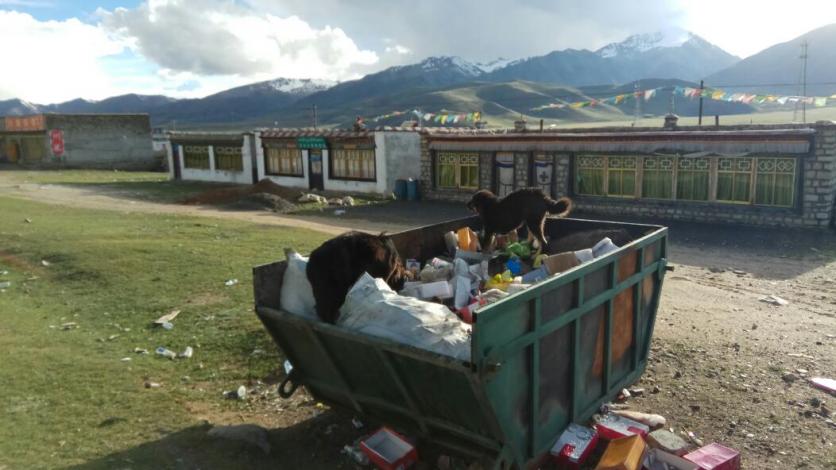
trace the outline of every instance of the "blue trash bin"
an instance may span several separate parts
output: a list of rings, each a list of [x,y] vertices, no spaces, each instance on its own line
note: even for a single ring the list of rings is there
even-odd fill
[[[397,200],[407,200],[407,181],[403,179],[399,179],[395,181],[394,192],[395,196]]]
[[[418,180],[411,178],[407,180],[407,199],[410,201],[416,201],[420,200],[419,184]]]

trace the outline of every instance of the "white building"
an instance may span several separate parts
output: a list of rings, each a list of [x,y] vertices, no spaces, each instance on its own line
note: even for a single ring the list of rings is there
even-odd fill
[[[215,132],[169,132],[170,143],[167,147],[168,166],[171,179],[246,184],[257,182],[254,170],[254,135],[249,133]]]
[[[325,191],[387,194],[393,193],[396,179],[420,178],[421,139],[417,128],[397,128],[385,127],[372,130],[286,129],[269,129],[257,131],[254,136],[257,179],[267,178],[282,186]]]

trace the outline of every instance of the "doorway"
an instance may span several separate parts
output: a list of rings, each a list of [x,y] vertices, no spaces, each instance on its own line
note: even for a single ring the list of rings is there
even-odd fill
[[[324,190],[323,174],[322,153],[320,149],[308,149],[309,171],[309,189],[314,190]]]

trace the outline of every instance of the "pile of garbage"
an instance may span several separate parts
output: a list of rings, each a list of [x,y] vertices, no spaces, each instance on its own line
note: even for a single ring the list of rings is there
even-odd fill
[[[449,232],[444,235],[447,252],[446,256],[434,257],[422,265],[419,260],[407,259],[405,265],[413,281],[407,282],[399,294],[445,304],[465,322],[469,324],[473,322],[473,316],[479,309],[513,294],[520,292],[574,267],[605,255],[620,248],[608,238],[603,238],[591,248],[549,255],[537,252],[529,241],[519,241],[516,232],[496,237],[494,251],[490,254],[481,252],[477,234],[471,229],[466,227],[454,232]]]
[[[347,293],[336,324],[345,328],[466,361],[471,359],[471,327],[479,310],[572,268],[619,249],[607,236],[590,248],[549,255],[535,251],[529,241],[520,241],[515,232],[497,237],[491,254],[481,252],[476,232],[467,227],[443,235],[447,252],[423,262],[409,258],[404,262],[409,280],[397,293],[381,279],[376,279],[366,273],[359,278]],[[287,249],[288,267],[284,274],[280,297],[282,310],[317,320],[312,289],[306,274],[307,258]]]
[[[695,446],[666,426],[666,419],[659,415],[623,410],[610,411],[608,405],[603,405],[601,414],[595,415],[588,426],[572,423],[558,436],[547,457],[549,462],[540,462],[547,468],[555,468],[559,470],[577,470],[582,468],[600,470],[739,470],[741,466],[740,452],[718,443]],[[381,470],[409,468],[418,461],[418,452],[414,440],[384,426],[371,434],[359,439],[352,445],[346,445],[342,452],[357,464],[364,466],[371,464]]]
[[[633,411],[620,410],[610,411],[606,404],[602,409],[604,413],[594,416],[590,427],[573,423],[560,435],[551,450],[550,455],[558,469],[594,468],[598,470],[712,470],[738,470],[740,466],[740,453],[718,443],[712,443],[695,449],[683,438],[673,432],[673,428],[665,429],[666,420],[663,416]],[[597,465],[592,466],[597,458]]]

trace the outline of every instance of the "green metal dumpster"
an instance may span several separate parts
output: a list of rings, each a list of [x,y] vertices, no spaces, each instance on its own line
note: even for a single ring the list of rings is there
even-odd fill
[[[573,233],[598,229],[625,229],[634,240],[618,250],[560,274],[480,310],[473,321],[471,362],[461,361],[380,338],[372,337],[284,312],[280,308],[280,290],[286,263],[278,262],[254,268],[255,310],[265,327],[294,367],[279,389],[282,396],[289,396],[298,385],[304,385],[317,400],[390,425],[457,452],[493,459],[495,468],[536,468],[569,422],[586,422],[604,403],[613,399],[622,388],[636,381],[645,369],[666,265],[667,227],[575,219],[547,219],[546,232],[553,239]],[[445,251],[443,233],[466,226],[479,230],[479,218],[471,217],[402,232],[392,235],[402,257],[426,260]]]

